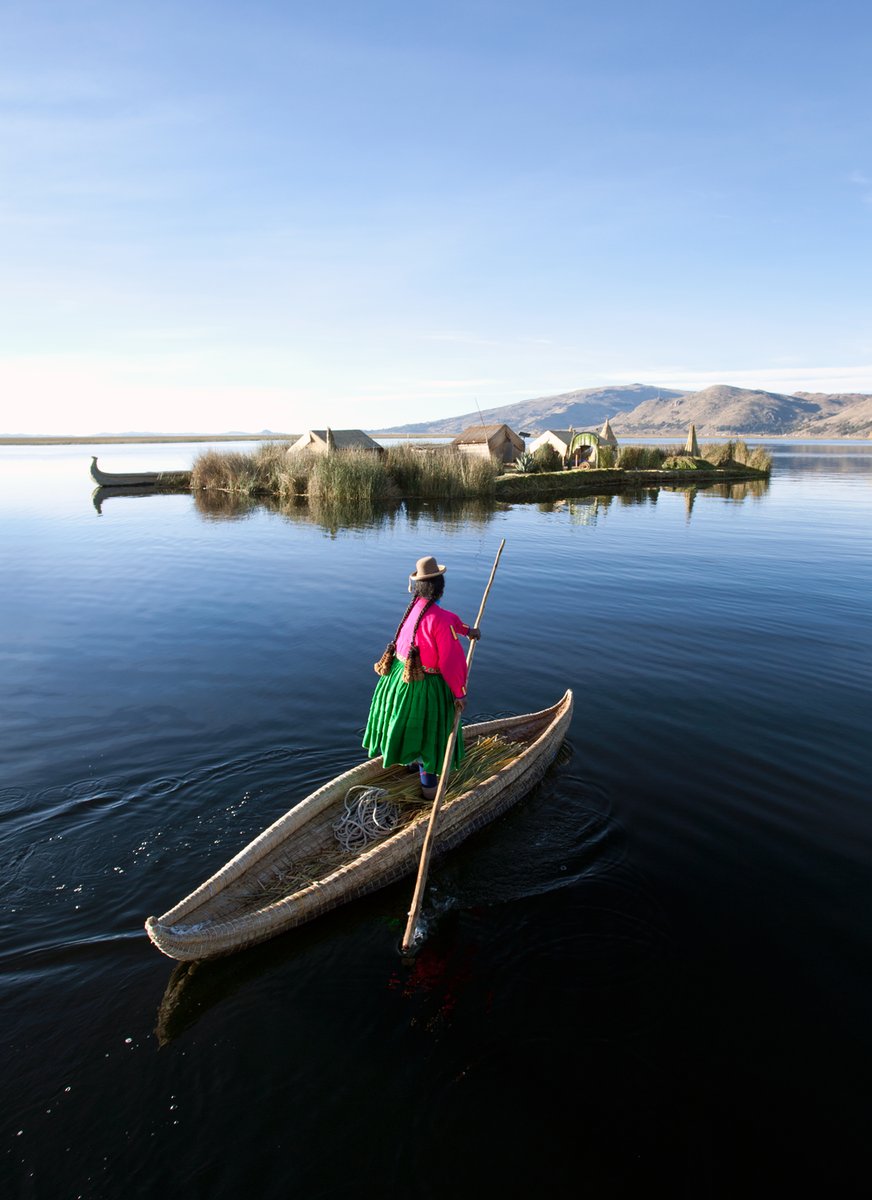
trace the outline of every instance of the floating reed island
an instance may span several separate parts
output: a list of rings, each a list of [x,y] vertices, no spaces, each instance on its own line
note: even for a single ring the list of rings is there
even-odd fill
[[[694,484],[769,477],[772,457],[761,447],[750,448],[741,440],[703,447],[696,457],[679,448],[626,445],[616,452],[601,450],[597,468],[564,469],[559,454],[522,454],[514,465],[488,457],[461,453],[456,447],[402,444],[376,452],[360,449],[338,449],[326,454],[291,450],[289,442],[265,442],[251,452],[208,450],[196,457],[191,474],[191,490],[224,492],[243,498],[272,497],[283,501],[306,496],[312,502],[370,506],[403,500],[448,501],[484,498],[513,500],[536,499],[557,494],[569,495],[601,490]]]
[[[307,450],[293,451],[288,443],[267,442],[251,453],[208,450],[199,455],[192,466],[191,489],[219,490],[249,497],[270,496],[284,500],[305,496],[316,502],[331,501],[367,505],[410,499],[449,501],[494,496],[496,480],[505,466],[491,458],[467,456],[450,447],[403,444],[376,452],[363,449],[341,449],[319,454]]]
[[[560,495],[579,495],[605,491],[630,491],[642,488],[702,486],[733,481],[768,480],[771,470],[771,454],[762,446],[749,448],[744,441],[738,439],[703,446],[695,455],[678,446],[625,445],[618,449],[603,446],[599,448],[597,466],[585,465],[564,469],[560,454],[547,444],[534,453],[521,455],[511,471],[501,475],[497,481],[495,491],[497,498],[511,500],[538,500]]]

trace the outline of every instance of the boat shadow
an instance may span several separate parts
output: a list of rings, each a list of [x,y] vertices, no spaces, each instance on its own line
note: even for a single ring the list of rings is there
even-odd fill
[[[219,958],[176,963],[171,973],[157,1011],[154,1034],[160,1048],[166,1047],[191,1029],[207,1013],[263,977],[318,951],[321,946],[333,944],[344,934],[351,935],[362,925],[377,921],[391,930],[389,943],[398,942],[402,932],[402,917],[411,895],[411,881],[404,878],[374,894],[357,899],[354,904],[322,915],[313,923],[292,929],[265,942]]]

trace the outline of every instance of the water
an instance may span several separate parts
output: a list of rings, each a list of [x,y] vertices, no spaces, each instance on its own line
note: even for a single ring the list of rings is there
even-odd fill
[[[841,1196],[865,1194],[872,1037],[865,1014],[872,981],[872,911],[869,725],[872,443],[775,443],[770,486],[578,499],[559,504],[384,512],[344,524],[333,515],[199,506],[190,496],[110,497],[95,509],[86,467],[93,452],[107,471],[188,467],[192,446],[0,447],[1,590],[0,1009],[5,1065],[0,1171],[4,1195],[34,1197],[373,1195],[590,1194],[635,1197],[652,1188],[676,1197],[782,1194],[812,1184]],[[571,685],[577,702],[569,743],[542,786],[435,870],[424,911],[429,938],[411,967],[396,954],[412,887],[399,884],[243,955],[187,969],[159,955],[142,932],[144,917],[165,910],[310,789],[356,761],[378,656],[405,604],[404,576],[423,552],[448,563],[446,606],[473,618],[501,536],[507,540],[475,659],[468,718],[545,707]]]

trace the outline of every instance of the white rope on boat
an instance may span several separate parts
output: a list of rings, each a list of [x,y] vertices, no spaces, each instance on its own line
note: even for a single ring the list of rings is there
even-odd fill
[[[349,789],[344,802],[344,812],[333,825],[334,835],[343,849],[349,852],[361,852],[368,844],[392,833],[399,823],[401,815],[400,806],[386,798],[389,794],[386,790],[370,786],[357,785]]]

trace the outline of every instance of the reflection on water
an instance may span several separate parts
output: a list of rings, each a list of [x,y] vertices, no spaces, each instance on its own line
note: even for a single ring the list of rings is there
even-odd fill
[[[413,527],[423,518],[458,530],[468,525],[486,526],[496,513],[507,506],[485,499],[476,499],[439,503],[410,500],[377,503],[363,502],[350,502],[301,496],[285,498],[247,496],[214,490],[197,490],[192,493],[197,512],[208,520],[237,520],[246,518],[258,510],[273,513],[291,522],[316,525],[333,535],[344,529],[353,530],[375,529],[392,526],[401,518]]]
[[[98,515],[102,515],[103,505],[107,500],[115,498],[138,498],[172,494],[186,494],[189,488],[173,488],[150,486],[140,487],[118,486],[105,485],[96,487],[92,494],[92,503]]]
[[[291,522],[317,525],[333,536],[343,529],[360,530],[393,526],[400,517],[413,528],[421,519],[438,522],[454,531],[470,526],[486,527],[497,513],[525,503],[516,499],[506,502],[482,498],[438,503],[409,499],[401,501],[373,503],[362,501],[348,502],[297,495],[289,498],[254,497],[214,490],[199,490],[192,493],[197,512],[207,520],[237,520],[246,518],[259,509],[276,514]],[[615,502],[623,507],[657,504],[660,491],[681,492],[687,497],[686,511],[689,518],[697,492],[704,492],[738,503],[749,497],[759,498],[767,493],[769,478],[734,482],[652,486],[529,503],[541,514],[566,513],[573,524],[592,526]],[[112,489],[133,494],[130,489]]]
[[[794,469],[801,470],[804,475],[811,473],[834,475],[855,474],[859,471],[872,471],[872,439],[852,441],[843,441],[832,443],[808,442],[774,442],[766,444],[773,460],[773,473]]]
[[[592,495],[555,500],[539,503],[537,507],[538,511],[546,514],[551,513],[566,513],[572,523],[580,525],[591,526],[595,525],[600,515],[605,515],[611,506],[614,499],[614,494],[607,494],[602,496]]]
[[[215,489],[211,490],[194,490],[192,494],[197,513],[207,520],[218,521],[225,520],[234,521],[246,518],[258,508],[260,502],[255,498]]]

